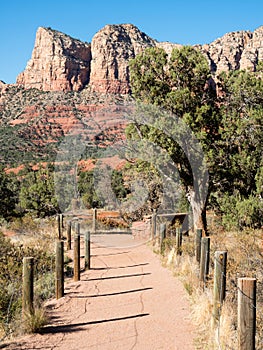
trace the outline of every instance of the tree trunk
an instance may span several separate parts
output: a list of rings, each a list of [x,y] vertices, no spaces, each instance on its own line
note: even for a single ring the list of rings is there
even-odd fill
[[[196,229],[202,229],[206,234],[207,230],[206,209],[207,203],[207,198],[201,199],[200,197],[195,191],[191,190],[190,192],[189,190],[189,200],[193,214],[193,228]]]

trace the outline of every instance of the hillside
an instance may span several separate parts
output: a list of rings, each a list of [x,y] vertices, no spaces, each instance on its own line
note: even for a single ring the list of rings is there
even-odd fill
[[[96,139],[106,121],[98,121],[97,112],[107,106],[121,103],[130,97],[112,95],[100,94],[90,91],[89,87],[79,92],[68,91],[64,92],[60,91],[43,91],[33,88],[27,89],[17,85],[8,85],[2,91],[0,102],[1,120],[0,137],[2,145],[0,153],[0,161],[7,166],[11,166],[29,161],[52,161],[56,155],[58,142],[62,140],[65,135],[72,134],[78,134],[79,131],[86,133],[88,138],[96,144]],[[114,128],[120,128],[113,115],[111,119],[107,121],[107,129]]]
[[[162,47],[169,54],[173,47],[178,47],[182,45],[165,42],[160,43],[141,32],[138,28],[131,24],[107,25],[94,36],[91,43],[85,43],[50,28],[39,28],[36,34],[35,44],[31,58],[27,64],[26,68],[17,78],[17,84],[10,85],[0,82],[0,105],[1,127],[0,132],[1,148],[0,161],[7,166],[34,160],[52,160],[57,152],[57,142],[74,129],[90,129],[93,139],[100,131],[94,127],[89,127],[87,121],[96,120],[98,110],[109,104],[122,103],[129,97],[130,90],[128,61],[148,47]],[[263,25],[253,32],[243,31],[229,33],[209,44],[194,46],[204,54],[207,59],[214,78],[222,71],[245,69],[254,71],[258,62],[263,59]],[[112,115],[110,127],[119,129]]]

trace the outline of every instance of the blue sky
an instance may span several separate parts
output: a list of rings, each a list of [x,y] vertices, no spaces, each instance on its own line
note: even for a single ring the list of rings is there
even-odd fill
[[[107,24],[133,23],[150,36],[159,41],[169,41],[184,44],[208,43],[230,31],[245,30],[253,31],[263,24],[263,0],[233,0],[201,1],[155,0],[106,1],[94,0],[43,0],[1,0],[0,5],[0,79],[8,83],[14,83],[18,74],[23,71],[31,55],[34,44],[36,31],[39,26],[51,27],[81,40],[89,42],[97,31]]]

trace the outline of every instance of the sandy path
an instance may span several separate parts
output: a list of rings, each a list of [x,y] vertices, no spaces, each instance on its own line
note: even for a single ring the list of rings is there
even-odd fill
[[[21,338],[5,347],[10,350],[35,349],[47,350],[51,349],[76,350],[86,349],[111,350],[133,350],[161,349],[170,350],[193,350],[193,326],[190,320],[189,306],[184,289],[179,281],[172,276],[171,272],[161,266],[159,259],[146,244],[140,244],[131,236],[120,237],[114,235],[110,237],[100,236],[92,239],[92,255],[91,270],[82,273],[80,282],[66,281],[65,296],[59,300],[53,300],[48,303],[48,311],[50,318],[50,324],[45,327],[42,334],[31,335]]]

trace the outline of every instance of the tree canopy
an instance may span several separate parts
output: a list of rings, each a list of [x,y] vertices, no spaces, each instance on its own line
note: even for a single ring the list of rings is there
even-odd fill
[[[43,217],[56,214],[59,210],[58,204],[55,195],[54,183],[53,178],[53,166],[48,166],[45,168],[41,168],[38,170],[31,170],[26,172],[22,179],[19,197],[19,204],[20,208],[26,212],[30,212],[39,217]]]
[[[7,174],[4,168],[5,167],[0,167],[0,196],[1,200],[0,211],[0,217],[8,218],[14,215],[15,215],[15,211],[18,200],[19,187],[19,183],[15,176],[11,174]]]
[[[130,65],[130,75],[133,96],[138,100],[147,104],[159,106],[172,113],[186,124],[193,132],[201,146],[205,156],[206,165],[209,171],[209,194],[210,204],[224,211],[221,198],[225,195],[230,196],[234,195],[241,201],[254,198],[257,203],[257,208],[262,207],[262,188],[260,184],[262,172],[262,143],[263,85],[260,68],[258,72],[246,72],[240,71],[221,74],[217,82],[217,88],[211,76],[207,60],[198,49],[186,46],[172,51],[170,58],[162,48],[150,48],[134,58]],[[127,134],[130,138],[145,138],[167,150],[177,167],[180,177],[193,209],[195,205],[195,193],[191,195],[193,184],[192,167],[184,149],[168,135],[163,132],[160,123],[165,123],[164,119],[151,120],[147,126],[135,122],[128,127]],[[203,203],[199,202],[199,215],[205,212],[207,202]],[[169,128],[174,128],[174,132],[180,132],[177,122]],[[202,220],[203,227],[206,220]]]

